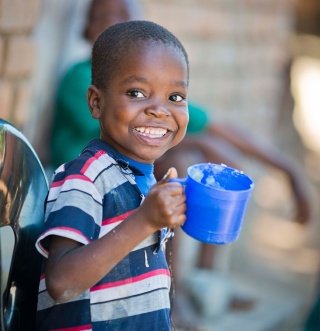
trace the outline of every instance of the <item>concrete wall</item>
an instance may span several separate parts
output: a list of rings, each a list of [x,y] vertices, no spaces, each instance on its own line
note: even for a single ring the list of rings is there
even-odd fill
[[[36,50],[31,35],[38,18],[41,0],[0,0],[0,117],[14,123],[18,128],[23,129],[28,121],[29,113],[28,108],[30,104],[32,92],[31,90],[30,81],[36,65]]]
[[[279,110],[283,87],[286,82],[283,74],[289,57],[287,44],[290,36],[294,29],[293,2],[289,0],[234,0],[187,0],[163,0],[155,5],[153,1],[144,0],[146,18],[164,25],[174,32],[183,42],[190,56],[191,70],[191,97],[203,104],[213,111],[216,118],[231,121],[244,126],[265,138],[269,138],[274,126],[275,117]]]

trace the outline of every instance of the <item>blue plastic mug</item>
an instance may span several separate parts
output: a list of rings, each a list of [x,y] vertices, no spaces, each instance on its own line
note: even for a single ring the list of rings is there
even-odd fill
[[[185,186],[186,202],[187,208],[186,215],[187,219],[182,228],[188,235],[200,241],[210,244],[228,244],[233,242],[239,237],[245,212],[254,184],[252,180],[242,172],[232,168],[222,165],[206,163],[190,166],[187,171],[187,177],[183,179],[178,178],[169,180],[179,182]]]

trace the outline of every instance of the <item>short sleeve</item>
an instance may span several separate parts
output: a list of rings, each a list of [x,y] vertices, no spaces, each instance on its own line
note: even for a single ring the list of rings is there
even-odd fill
[[[85,245],[98,238],[100,232],[102,217],[102,205],[101,198],[93,182],[84,175],[69,174],[63,178],[55,178],[50,188],[46,203],[46,208],[44,228],[36,243],[36,247],[41,254],[46,257],[48,256],[48,238],[53,235],[60,236],[74,240]]]

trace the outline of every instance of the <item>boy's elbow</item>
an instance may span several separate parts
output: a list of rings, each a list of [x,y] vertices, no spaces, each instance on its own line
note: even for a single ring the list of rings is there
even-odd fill
[[[65,286],[60,282],[52,279],[51,280],[50,277],[46,279],[46,284],[47,290],[50,296],[54,301],[56,303],[65,303],[73,299],[80,294],[73,289],[71,289]]]

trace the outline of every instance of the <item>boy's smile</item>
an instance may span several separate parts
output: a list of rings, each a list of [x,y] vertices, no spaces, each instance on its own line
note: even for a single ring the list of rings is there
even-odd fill
[[[167,129],[159,128],[152,128],[140,127],[134,129],[139,132],[142,135],[147,137],[148,136],[151,138],[158,138],[162,137],[167,133]]]
[[[88,93],[90,109],[94,118],[99,118],[101,129],[101,138],[113,146],[121,153],[137,161],[145,163],[152,163],[169,149],[179,143],[184,137],[188,121],[187,94],[188,83],[187,70],[187,65],[182,55],[178,50],[171,46],[160,45],[153,42],[136,48],[125,55],[115,68],[111,78],[107,82],[107,89],[99,90],[91,86]]]

